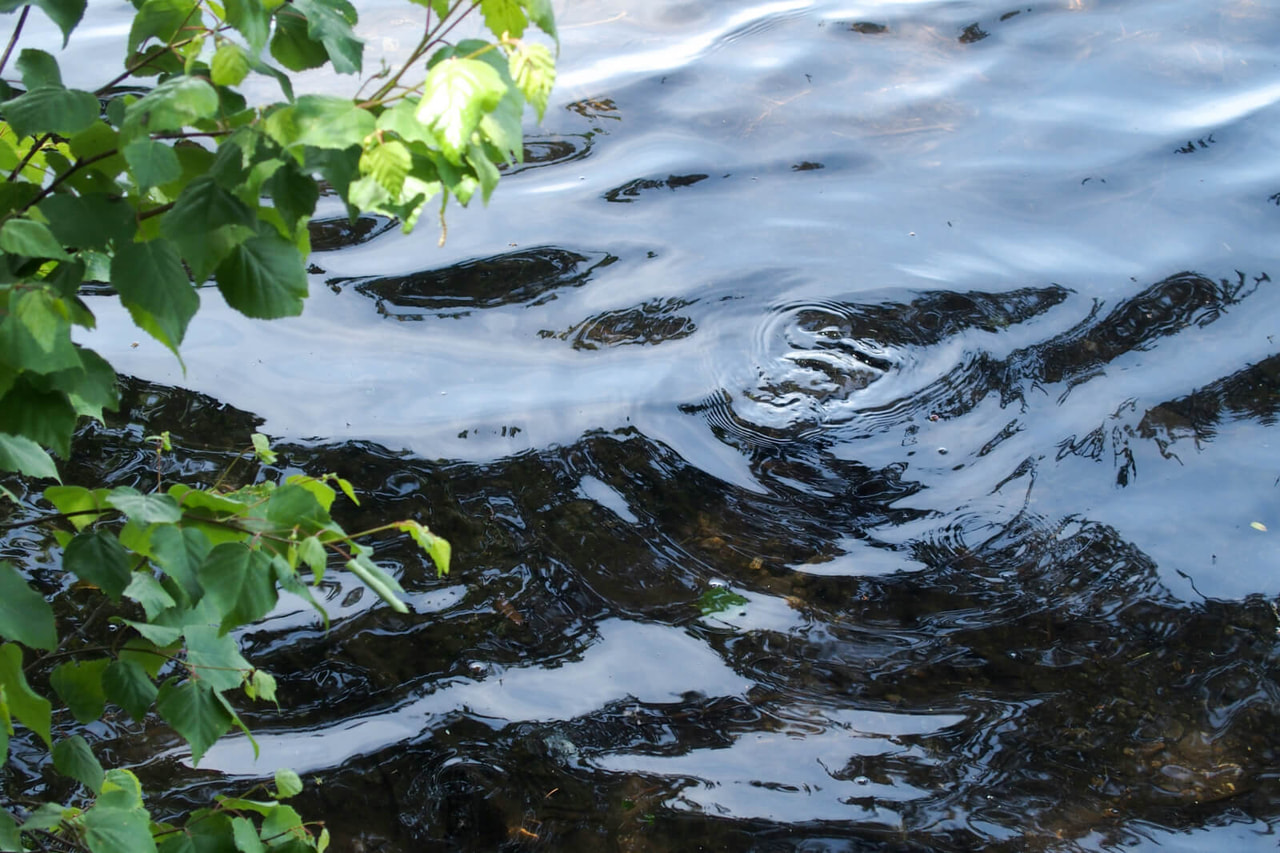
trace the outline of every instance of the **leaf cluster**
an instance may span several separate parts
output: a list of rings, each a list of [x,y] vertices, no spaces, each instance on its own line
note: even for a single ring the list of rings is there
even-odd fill
[[[367,537],[388,530],[409,535],[442,573],[450,563],[449,543],[412,519],[349,534],[329,514],[339,490],[354,501],[352,485],[334,475],[285,477],[235,489],[174,484],[149,492],[61,484],[53,455],[68,456],[76,424],[119,405],[115,372],[106,360],[72,336],[96,324],[87,291],[115,293],[138,327],[178,355],[188,326],[212,287],[240,313],[266,319],[297,315],[307,294],[308,223],[325,192],[341,198],[352,217],[369,211],[396,217],[410,231],[431,204],[443,219],[448,203],[490,198],[503,165],[521,161],[526,106],[541,119],[554,81],[556,32],[550,0],[412,0],[425,14],[421,38],[403,64],[370,74],[354,96],[294,93],[291,74],[328,65],[340,74],[363,75],[365,62],[355,6],[343,0],[137,0],[120,67],[92,91],[65,84],[58,56],[17,46],[33,8],[60,28],[66,49],[86,11],[86,0],[0,0],[15,29],[0,57],[0,471],[58,482],[44,491],[67,573],[100,595],[116,627],[111,645],[90,647],[59,627],[49,602],[19,566],[0,561],[0,765],[20,725],[49,748],[55,769],[84,786],[78,802],[0,811],[0,849],[77,849],[95,852],[324,849],[328,835],[282,802],[301,788],[295,776],[282,776],[261,798],[226,798],[177,827],[152,822],[137,779],[125,769],[104,769],[76,725],[92,723],[114,706],[136,720],[157,716],[188,742],[194,763],[233,726],[245,729],[231,696],[275,702],[275,680],[243,657],[235,630],[265,617],[283,589],[309,600],[327,621],[310,591],[335,564],[351,572],[396,610],[406,610],[398,582],[376,564]],[[268,78],[281,94],[273,103],[251,103],[238,89],[253,75]],[[488,37],[451,41],[451,33],[469,16]],[[274,458],[264,437],[254,436],[253,452],[266,465]],[[164,434],[155,438],[158,454],[172,449]],[[538,29],[552,46],[530,38]]]
[[[47,669],[54,696],[80,725],[98,721],[111,705],[139,722],[154,712],[189,744],[194,765],[217,739],[236,726],[255,744],[231,699],[240,691],[250,700],[276,702],[276,682],[271,674],[252,665],[242,654],[234,630],[262,619],[275,607],[281,589],[307,600],[327,623],[328,616],[311,591],[332,563],[344,564],[398,612],[408,612],[399,583],[373,561],[372,547],[359,541],[388,530],[408,532],[442,573],[448,572],[449,544],[416,521],[399,521],[351,534],[330,516],[339,491],[356,501],[351,483],[331,473],[318,478],[294,474],[278,482],[266,480],[234,489],[176,484],[147,494],[126,486],[109,489],[59,485],[47,488],[43,496],[57,512],[49,520],[63,525],[53,533],[63,549],[63,568],[75,576],[80,587],[100,590],[116,629],[110,646],[77,645],[58,631],[52,607],[10,563],[0,561],[0,762],[6,760],[15,721],[34,733],[50,750],[56,770],[80,782],[97,797],[87,812],[59,805],[57,821],[49,811],[29,813],[22,822],[0,810],[0,842],[39,831],[77,838],[101,815],[112,772],[104,770],[81,734],[59,734],[52,702],[27,681],[29,668]],[[94,851],[155,849],[142,841],[160,835],[141,811],[136,819],[112,812],[119,821],[137,826],[117,841],[87,844]],[[238,800],[219,809],[247,809],[263,816],[265,833],[285,814],[265,801],[250,807]],[[205,824],[205,831],[224,824],[236,833],[248,832],[245,816]],[[261,461],[275,457],[263,437],[254,435],[254,452]],[[41,653],[25,665],[23,647]]]

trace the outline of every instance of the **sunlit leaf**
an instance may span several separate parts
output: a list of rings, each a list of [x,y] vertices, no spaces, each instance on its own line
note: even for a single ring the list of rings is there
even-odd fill
[[[99,513],[110,511],[106,498],[109,490],[103,489],[92,490],[79,486],[59,486],[48,487],[44,492],[44,498],[61,513],[67,516],[69,521],[79,530],[96,521]]]
[[[509,68],[512,79],[529,103],[533,105],[540,121],[543,118],[556,77],[555,61],[550,52],[544,45],[533,43],[521,43],[511,55],[509,59]]]
[[[497,106],[507,90],[502,78],[494,68],[481,60],[450,58],[435,65],[428,74],[424,83],[424,94],[418,106],[416,116],[419,121],[431,129],[445,154],[453,163],[460,163],[472,133],[476,128],[482,115]]]
[[[480,0],[480,7],[485,23],[489,30],[497,36],[508,35],[513,38],[520,38],[523,34],[527,21],[525,10],[519,0]]]

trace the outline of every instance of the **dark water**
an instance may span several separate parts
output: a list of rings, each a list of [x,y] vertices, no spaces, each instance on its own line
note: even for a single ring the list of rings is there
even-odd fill
[[[103,304],[93,345],[134,376],[121,420],[83,436],[69,481],[145,484],[155,478],[142,434],[169,428],[182,450],[172,476],[210,479],[256,425],[285,444],[281,470],[336,471],[366,488],[347,526],[418,516],[454,542],[456,571],[441,580],[399,541],[379,550],[410,595],[411,615],[394,615],[340,576],[324,590],[335,626],[325,634],[305,606],[285,606],[244,638],[252,661],[279,674],[283,711],[246,710],[263,749],[258,762],[233,738],[192,772],[162,726],[101,731],[109,757],[136,764],[174,809],[226,788],[221,772],[251,778],[287,764],[315,780],[301,804],[352,850],[1275,850],[1280,811],[1278,639],[1280,295],[1271,279],[1280,215],[1280,20],[1269,2],[1216,2],[619,3],[557,4],[564,36],[556,103],[487,211],[455,212],[444,250],[427,227],[407,238],[380,221],[318,223],[312,298],[303,319],[266,325],[232,317],[209,290],[186,347],[187,375]],[[1,543],[50,567],[57,555],[29,532]],[[402,22],[369,12],[375,43],[394,51]]]

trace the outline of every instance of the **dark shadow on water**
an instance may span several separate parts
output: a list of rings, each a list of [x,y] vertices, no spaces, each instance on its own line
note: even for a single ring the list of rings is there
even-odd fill
[[[519,250],[488,257],[469,260],[447,267],[425,270],[401,276],[384,276],[372,278],[332,278],[327,283],[336,293],[349,288],[375,301],[378,313],[399,320],[420,320],[430,317],[462,317],[474,310],[516,304],[536,306],[556,298],[557,291],[579,287],[589,282],[595,273],[617,261],[618,257],[606,252],[578,252],[563,248],[546,246]]]

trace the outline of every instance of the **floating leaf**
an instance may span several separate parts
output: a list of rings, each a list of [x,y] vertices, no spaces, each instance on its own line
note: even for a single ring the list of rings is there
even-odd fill
[[[1267,532],[1267,528],[1265,524],[1257,521],[1253,521],[1250,525],[1252,528],[1261,532]]]

